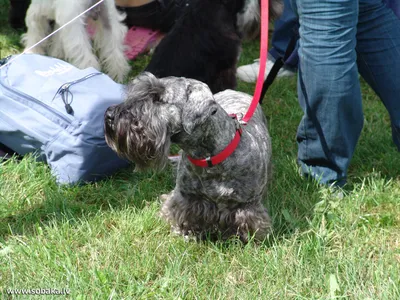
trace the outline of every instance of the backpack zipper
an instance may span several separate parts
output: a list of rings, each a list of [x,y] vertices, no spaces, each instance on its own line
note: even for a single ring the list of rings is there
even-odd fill
[[[90,78],[98,75],[102,75],[103,74],[99,72],[97,73],[92,73],[87,75],[82,78],[63,84],[57,91],[55,95],[52,100],[52,101],[56,98],[58,94],[61,95],[62,100],[64,104],[66,111],[69,114],[73,116],[74,112],[71,106],[72,102],[73,96],[72,92],[69,89],[71,86],[86,80]]]
[[[26,99],[42,107],[56,115],[60,119],[62,119],[65,123],[70,124],[72,121],[63,114],[57,110],[43,102],[40,101],[33,97],[29,95],[12,88],[8,86],[0,80],[0,84],[4,89],[10,93]],[[68,114],[73,115],[73,111],[70,105],[72,102],[72,97],[70,102],[68,102],[68,95],[66,96],[63,94],[66,92],[72,95],[73,94],[69,91],[69,87],[97,75],[101,75],[103,73],[92,73],[85,76],[84,77],[68,83],[64,84],[59,88],[52,101],[56,98],[57,94],[61,94],[62,99],[65,105],[66,110]],[[15,99],[20,103],[23,102],[18,99]]]

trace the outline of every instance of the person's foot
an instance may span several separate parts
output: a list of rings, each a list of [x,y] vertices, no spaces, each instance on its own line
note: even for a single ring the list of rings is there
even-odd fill
[[[260,64],[260,63],[259,59],[254,59],[254,63],[242,66],[237,69],[237,77],[243,81],[251,83],[256,81],[257,80]],[[277,77],[288,77],[296,75],[295,71],[283,66],[278,72]],[[264,76],[264,80],[265,80],[272,68],[274,64],[273,60],[268,59],[267,62]]]

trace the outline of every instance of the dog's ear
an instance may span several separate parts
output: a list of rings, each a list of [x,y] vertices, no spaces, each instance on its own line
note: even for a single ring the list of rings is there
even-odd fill
[[[161,98],[165,90],[165,87],[159,79],[155,77],[152,73],[148,72],[144,72],[137,76],[131,83],[126,86],[126,101],[133,101],[131,100],[137,101],[149,99],[149,96],[154,101],[160,101]]]
[[[194,85],[189,85],[187,89],[187,101],[183,108],[182,113],[182,126],[186,133],[192,134],[196,127],[202,124],[212,115],[216,113],[217,108],[212,94],[208,87],[204,84],[196,84]]]

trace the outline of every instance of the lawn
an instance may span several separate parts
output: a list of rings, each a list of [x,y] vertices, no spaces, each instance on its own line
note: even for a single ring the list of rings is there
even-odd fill
[[[400,299],[400,157],[391,140],[388,114],[375,94],[363,82],[362,86],[365,116],[365,125],[350,169],[349,182],[343,198],[339,198],[328,190],[301,178],[296,164],[297,147],[295,138],[296,130],[302,114],[298,105],[295,78],[278,79],[268,92],[263,107],[267,117],[273,144],[274,177],[266,202],[273,220],[274,233],[271,239],[261,244],[251,243],[244,245],[237,241],[221,242],[186,242],[183,238],[171,234],[168,226],[158,215],[160,204],[158,196],[174,187],[173,173],[170,168],[160,173],[136,173],[131,169],[122,171],[103,181],[79,187],[58,187],[52,177],[48,167],[29,156],[19,161],[14,159],[0,163],[0,295],[5,299],[13,298],[7,294],[7,289],[70,289],[69,299],[330,299],[339,298],[362,299]],[[7,0],[0,0],[0,54],[4,56],[20,51],[19,34],[7,26]],[[240,64],[247,64],[258,56],[258,42],[244,43]],[[143,57],[132,63],[132,76],[141,71],[149,58]],[[237,89],[252,94],[255,84],[240,83]]]

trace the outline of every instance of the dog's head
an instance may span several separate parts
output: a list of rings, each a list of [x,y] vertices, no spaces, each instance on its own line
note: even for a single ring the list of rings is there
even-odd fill
[[[187,140],[188,135],[196,136],[196,129],[210,116],[214,114],[217,107],[212,94],[207,85],[196,80],[191,79],[171,77],[160,79],[149,73],[142,73],[126,87],[126,99],[124,103],[108,108],[105,114],[105,123],[104,128],[106,141],[109,146],[122,157],[134,162],[139,169],[149,168],[162,169],[168,160],[169,151],[171,140],[178,143],[182,140]]]

